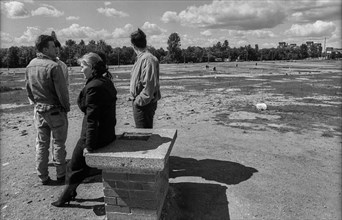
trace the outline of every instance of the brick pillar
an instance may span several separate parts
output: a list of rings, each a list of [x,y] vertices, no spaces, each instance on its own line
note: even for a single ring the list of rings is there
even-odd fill
[[[118,132],[117,139],[107,146],[90,153],[85,154],[86,162],[88,166],[97,168],[102,170],[106,215],[108,220],[132,219],[139,220],[158,220],[160,216],[163,205],[168,189],[168,178],[169,168],[168,164],[169,156],[177,136],[177,130],[171,129],[133,129],[127,130],[122,133]]]
[[[108,220],[119,220],[123,219],[126,220],[130,219],[143,220],[157,220],[159,219],[164,202],[168,189],[169,182],[168,181],[168,166],[165,166],[163,171],[152,173],[132,173],[118,172],[114,170],[103,170],[102,174],[103,180],[106,215]]]

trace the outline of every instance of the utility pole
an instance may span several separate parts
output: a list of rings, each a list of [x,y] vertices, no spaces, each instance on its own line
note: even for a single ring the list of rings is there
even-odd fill
[[[120,51],[118,49],[118,68],[120,65],[119,61],[120,59]]]
[[[324,50],[324,58],[325,60],[327,56],[326,51],[326,38],[325,36],[324,43],[324,47],[323,52]]]

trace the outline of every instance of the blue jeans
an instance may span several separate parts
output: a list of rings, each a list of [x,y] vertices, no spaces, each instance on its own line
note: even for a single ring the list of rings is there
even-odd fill
[[[66,142],[68,126],[67,113],[57,108],[52,109],[45,112],[41,112],[35,108],[34,113],[35,126],[37,131],[36,144],[36,167],[37,173],[39,178],[43,181],[47,180],[49,176],[48,168],[49,156],[50,139],[52,135],[53,142],[52,140],[53,149],[52,153],[53,155],[54,161],[53,161],[56,168],[57,177],[61,177],[65,176],[66,168],[66,163],[65,159],[66,157],[65,142]]]
[[[146,104],[148,105],[143,106],[139,106],[133,103],[132,102],[133,108],[133,115],[136,126],[136,128],[153,128],[153,118],[155,114],[155,112],[157,108],[157,102]]]

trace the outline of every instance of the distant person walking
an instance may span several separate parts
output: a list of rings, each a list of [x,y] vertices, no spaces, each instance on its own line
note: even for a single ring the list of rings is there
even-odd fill
[[[49,154],[50,138],[52,135],[53,141],[53,150],[52,152],[57,175],[57,181],[62,183],[65,179],[66,165],[66,155],[65,144],[67,136],[68,123],[67,114],[70,110],[69,97],[65,79],[63,75],[62,68],[56,63],[56,49],[53,37],[46,35],[40,35],[36,41],[37,57],[32,60],[28,65],[25,72],[26,88],[29,100],[34,104],[34,114],[35,126],[37,130],[36,145],[36,167],[37,173],[43,185],[47,185],[51,183],[48,170]]]
[[[131,34],[131,40],[132,46],[137,56],[137,59],[131,71],[130,90],[130,95],[132,96],[133,116],[136,124],[136,128],[153,128],[153,119],[155,112],[157,108],[157,102],[161,97],[159,81],[159,64],[158,59],[154,56],[147,50],[147,46],[146,35],[142,30],[139,29]]]

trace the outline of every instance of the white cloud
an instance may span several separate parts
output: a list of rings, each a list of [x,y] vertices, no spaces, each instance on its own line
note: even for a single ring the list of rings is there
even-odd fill
[[[167,31],[154,24],[147,22],[145,22],[142,27],[143,31],[149,36],[155,35],[159,35]]]
[[[342,2],[337,0],[327,0],[305,1],[301,1],[293,0],[287,2],[286,5],[289,9],[291,15],[290,19],[298,23],[306,23],[313,22],[319,20],[327,21],[332,20],[336,20],[341,19],[341,12]]]
[[[5,14],[6,14],[8,18],[14,18],[12,19],[19,18],[25,18],[31,15],[25,7],[23,3],[16,1],[11,1],[9,2],[1,2],[1,11]]]
[[[167,41],[169,36],[167,35],[165,34],[167,33],[163,33],[159,35],[157,35],[147,36],[148,40],[147,38],[147,43],[149,46],[153,46],[154,48],[159,49],[161,47],[165,49],[168,45],[167,46]]]
[[[101,14],[103,14],[108,17],[112,17],[116,16],[121,17],[126,17],[130,16],[126,13],[121,11],[119,11],[113,8],[98,8],[97,11]]]
[[[230,36],[239,38],[244,37],[250,36],[251,37],[260,39],[271,38],[275,38],[276,36],[272,31],[266,30],[250,30],[246,31],[242,30],[229,30],[228,33]]]
[[[131,24],[127,24],[122,28],[114,28],[116,29],[112,32],[112,36],[115,38],[128,38],[133,31],[133,26]]]
[[[328,38],[327,41],[327,46],[330,46],[338,48],[342,48],[342,39],[341,35],[342,36],[341,26],[340,24],[332,34],[331,38]]]
[[[62,12],[56,9],[54,6],[48,5],[44,5],[31,12],[32,16],[44,16],[55,17],[59,17],[64,15],[64,12]]]
[[[303,37],[318,37],[331,36],[333,31],[335,31],[336,27],[334,23],[332,22],[325,22],[319,20],[312,24],[293,24],[290,29],[286,30],[285,34],[292,36]]]
[[[77,16],[69,16],[65,18],[67,19],[65,20],[78,20],[81,18]]]
[[[27,27],[27,29],[22,36],[18,37],[15,38],[14,41],[19,44],[26,44],[24,45],[30,44],[34,44],[35,41],[40,34],[42,34],[42,31],[37,27]]]
[[[56,31],[58,36],[60,36],[59,38],[67,39],[71,39],[75,40],[75,39],[79,40],[83,39],[84,40],[93,40],[108,39],[112,36],[111,35],[108,31],[103,29],[101,30],[96,30],[90,27],[85,26],[81,26],[78,24],[73,24],[69,27],[65,28],[58,31]]]
[[[29,3],[33,4],[34,2],[34,0],[21,0],[22,2]]]
[[[180,20],[180,19],[177,14],[176,12],[168,11],[164,13],[161,19],[164,23],[179,22]]]
[[[109,1],[105,1],[104,4],[106,6],[111,5],[111,2]]]
[[[211,36],[212,34],[213,33],[209,30],[204,30],[206,31],[202,31],[201,34],[202,35],[207,36]]]
[[[241,1],[237,0],[227,1],[214,0],[211,4],[207,4],[200,6],[191,6],[181,12],[177,15],[173,12],[165,12],[162,18],[163,22],[178,21],[184,26],[210,28],[212,29],[217,28],[242,29],[243,30],[253,30],[265,28],[272,28],[282,23],[286,17],[286,12],[279,1]]]
[[[14,39],[9,33],[1,32],[0,33],[1,44],[3,44],[12,43]]]

